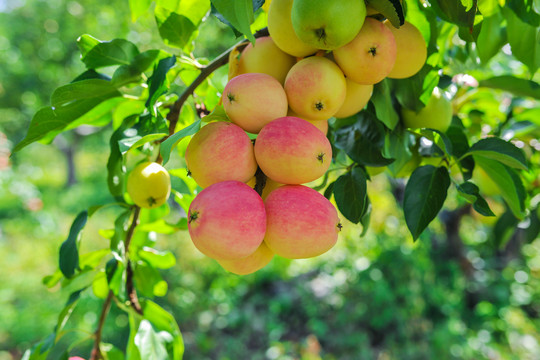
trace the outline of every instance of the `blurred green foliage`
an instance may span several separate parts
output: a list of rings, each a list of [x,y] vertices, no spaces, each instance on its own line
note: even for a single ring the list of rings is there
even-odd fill
[[[275,258],[268,267],[252,275],[241,277],[225,273],[218,264],[196,252],[186,232],[173,235],[155,235],[156,248],[173,251],[178,265],[162,272],[170,291],[156,302],[175,315],[186,343],[186,359],[243,359],[248,353],[250,359],[536,359],[540,351],[540,239],[522,234],[502,250],[494,246],[493,223],[485,224],[468,213],[462,213],[460,231],[465,257],[458,257],[439,220],[413,244],[384,174],[378,175],[371,184],[370,195],[375,208],[369,233],[360,239],[360,228],[348,223],[346,235],[334,250],[314,260],[291,261]],[[71,221],[81,209],[111,201],[102,167],[108,156],[109,127],[94,134],[70,132],[57,142],[58,148],[35,144],[8,161],[9,149],[22,138],[33,113],[47,102],[54,88],[70,81],[83,71],[75,43],[82,30],[98,38],[125,37],[143,50],[162,46],[150,15],[129,24],[128,2],[41,0],[0,2],[0,131],[8,136],[0,138],[0,258],[3,266],[0,278],[0,360],[19,359],[23,351],[50,333],[69,293],[55,288],[48,290],[41,283],[42,277],[56,271],[59,244],[66,238]],[[85,291],[67,326],[74,331],[63,339],[63,347],[73,347],[73,353],[87,355],[91,346],[90,336],[95,327],[102,302],[90,289]],[[195,50],[196,55],[212,58],[235,42],[232,32],[212,18],[202,26]],[[95,214],[84,230],[81,254],[109,246],[100,229],[111,228],[121,210],[109,207]],[[123,349],[128,339],[128,316],[113,306],[103,340]],[[66,188],[69,166],[61,141],[77,145],[74,159],[77,181]],[[506,115],[495,105],[493,114],[484,114],[487,126],[495,127]],[[480,100],[498,104],[499,98],[485,93]],[[496,198],[490,199],[493,208],[504,208]],[[441,217],[455,215],[448,209]],[[462,204],[450,204],[455,210]]]

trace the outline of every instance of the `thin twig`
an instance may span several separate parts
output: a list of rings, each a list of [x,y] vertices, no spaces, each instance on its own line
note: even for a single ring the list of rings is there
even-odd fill
[[[105,320],[109,311],[114,294],[110,289],[108,295],[103,305],[97,329],[94,333],[94,343],[91,354],[90,360],[99,360],[103,358],[99,347],[101,342],[102,332]],[[142,310],[138,301],[136,293],[133,284],[132,276],[128,276],[132,273],[130,262],[128,259],[128,267],[127,272],[126,287],[128,290],[128,296],[132,306],[137,313],[142,314]],[[129,246],[136,227],[138,225],[140,212],[140,207],[136,206],[134,208],[133,218],[126,234],[125,245],[126,258],[128,256]],[[135,302],[132,300],[135,299]]]

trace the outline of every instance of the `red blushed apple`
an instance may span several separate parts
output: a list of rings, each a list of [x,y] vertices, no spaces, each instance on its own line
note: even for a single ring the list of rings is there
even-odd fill
[[[302,184],[318,179],[326,172],[330,165],[332,157],[332,148],[327,138],[321,131],[308,121],[295,117],[282,117],[271,122],[262,129],[255,142],[255,156],[261,170],[270,178],[277,182],[285,184]]]
[[[263,200],[254,190],[244,183],[236,181],[224,181],[210,186],[199,193],[191,203],[188,214],[188,229],[194,245],[204,254],[217,260],[237,260],[253,254],[262,243],[266,228],[266,218]]]
[[[339,109],[343,103],[346,95],[346,82],[343,73],[337,65],[332,61],[324,57],[318,56],[312,56],[301,60],[292,67],[286,77],[284,86],[287,96],[290,108],[301,117],[311,120],[326,120],[333,116]]]
[[[300,185],[285,185],[271,192],[265,202],[267,221],[267,227],[265,241],[269,248],[277,255],[291,259],[308,258],[320,255],[332,248],[336,243],[341,226],[336,209],[323,195],[308,187]]]
[[[231,121],[246,131],[252,133],[258,133],[264,125],[275,119],[286,115],[288,108],[287,96],[280,82],[270,75],[259,73],[248,73],[239,75],[230,80],[225,87],[222,97],[224,109]]]
[[[261,269],[267,265],[272,259],[274,255],[263,241],[254,253],[244,258],[237,260],[219,260],[218,263],[226,270],[232,273],[239,275],[246,275],[257,271]]]
[[[257,164],[254,156],[253,145],[247,134],[237,125],[227,122],[214,122],[205,126],[195,134],[186,148],[185,157],[187,165],[192,177],[200,186],[204,188],[219,182],[229,180],[234,180],[245,182],[255,175],[257,168]]]
[[[396,44],[392,31],[381,22],[372,18],[367,17],[357,36],[350,42],[344,46],[333,51],[335,60],[345,75],[356,83],[367,85],[378,83],[386,77],[391,71],[394,66],[397,51]]]

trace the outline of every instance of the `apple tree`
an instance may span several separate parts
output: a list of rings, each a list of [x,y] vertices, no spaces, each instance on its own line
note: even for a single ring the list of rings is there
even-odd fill
[[[227,179],[246,183],[237,197],[230,194],[238,186],[221,186],[226,193],[210,196],[211,202],[224,195],[223,204],[232,220],[243,199],[258,194],[254,201],[263,211],[262,198],[284,223],[300,217],[282,213],[285,200],[296,199],[309,211],[319,206],[331,215],[317,215],[314,227],[327,243],[320,252],[299,253],[296,249],[283,250],[293,258],[318,255],[332,247],[340,229],[359,223],[362,234],[369,230],[370,215],[378,210],[378,203],[370,201],[367,184],[382,172],[391,178],[391,191],[401,205],[412,240],[422,239],[430,223],[439,215],[451,237],[462,214],[473,211],[481,216],[496,217],[493,247],[502,248],[519,233],[534,239],[540,231],[540,172],[540,93],[537,70],[540,65],[540,3],[535,0],[435,0],[299,1],[211,0],[129,0],[132,20],[151,11],[164,44],[142,51],[128,39],[98,39],[85,33],[76,40],[86,71],[51,94],[51,103],[34,114],[25,138],[14,147],[14,154],[34,142],[49,143],[59,134],[82,125],[112,128],[109,158],[103,166],[111,202],[80,210],[59,250],[59,269],[44,279],[45,285],[69,288],[71,293],[51,335],[27,351],[23,359],[45,359],[64,335],[66,325],[83,292],[91,291],[104,301],[95,332],[87,339],[94,344],[89,359],[181,359],[184,352],[181,325],[153,299],[168,292],[159,270],[175,266],[175,256],[166,249],[157,249],[152,234],[190,231],[195,242],[193,226],[204,214],[189,208],[198,194]],[[250,150],[255,142],[255,159],[239,179],[229,174],[212,182],[197,174],[219,168],[225,160],[212,161],[211,156],[222,156],[215,142],[206,147],[208,155],[186,155],[188,139],[225,121],[240,125],[244,143]],[[268,88],[260,77],[251,86],[246,121],[278,111],[262,123],[243,128],[230,106],[236,96],[226,91],[227,81],[260,66],[277,70],[271,82],[287,93],[280,104],[273,95],[256,98]],[[216,17],[238,36],[238,44],[214,59],[197,58],[192,54],[204,21],[210,16]],[[111,246],[85,254],[78,251],[86,224],[104,207],[118,210],[113,228],[101,231]],[[130,335],[125,349],[113,348],[101,336],[111,305],[128,313]],[[286,116],[304,118],[282,142],[292,147],[272,149],[273,144],[259,145],[286,132],[279,127],[271,137],[264,126]],[[303,164],[302,159],[284,157],[299,143],[304,148],[321,144],[313,164],[292,176]],[[391,35],[393,47],[368,45],[363,73],[358,59],[349,57],[382,33]],[[265,241],[277,255],[288,232],[275,225]],[[311,63],[324,63],[330,74],[324,86],[309,83],[315,78]],[[269,35],[283,51],[267,57],[255,54]],[[275,25],[291,20],[299,39],[296,43]],[[292,6],[292,17],[285,20],[272,14],[272,8]],[[197,247],[205,254],[214,254],[212,240],[204,236]],[[230,229],[218,220],[210,231],[225,237]],[[140,164],[157,166],[160,178],[150,178]],[[336,17],[330,7],[340,2],[347,16]],[[316,25],[315,34],[296,30],[322,20],[327,23]],[[253,253],[265,236],[263,216],[257,242],[249,252]],[[295,139],[296,134],[314,132],[317,141]],[[410,27],[412,34],[401,48],[397,39]],[[311,97],[321,98],[307,111],[302,102]],[[347,109],[341,108],[347,95],[358,93]],[[319,162],[325,166],[312,177],[305,177]],[[171,211],[179,214],[176,223],[164,220]],[[243,273],[245,268],[221,264],[232,272]],[[304,219],[296,238],[309,230]],[[284,186],[272,193],[277,177]],[[296,189],[305,183],[317,191]],[[286,168],[272,169],[274,163],[288,164]],[[311,235],[301,247],[311,247]],[[59,357],[68,360],[70,348]],[[335,207],[341,220],[334,221]],[[239,147],[235,139],[229,150]],[[271,155],[258,155],[271,148]],[[329,29],[340,28],[336,35]],[[227,135],[218,135],[217,143]]]

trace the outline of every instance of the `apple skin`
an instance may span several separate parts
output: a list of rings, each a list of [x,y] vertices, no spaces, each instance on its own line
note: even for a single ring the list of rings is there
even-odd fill
[[[365,85],[359,84],[355,82],[348,78],[346,78],[346,95],[345,100],[343,104],[340,108],[334,115],[337,118],[343,118],[351,116],[357,113],[363,109],[367,104],[372,95],[373,89],[373,85]]]
[[[394,67],[386,77],[400,79],[411,77],[421,70],[425,63],[427,58],[427,46],[421,33],[414,25],[406,21],[398,30],[388,21],[383,22],[390,30],[393,33],[397,49]]]
[[[249,73],[239,75],[230,80],[225,87],[223,92],[222,99],[224,108],[230,120],[244,130],[248,132],[256,134],[266,124],[275,119],[286,115],[288,108],[287,96],[281,84],[276,79],[269,75],[260,73]]]
[[[127,192],[135,204],[142,208],[155,208],[161,206],[167,201],[171,191],[170,175],[164,167],[157,163],[153,162],[144,162],[137,165],[130,173],[127,180]]]
[[[266,231],[266,215],[263,200],[254,190],[244,183],[237,181],[224,181],[210,186],[199,193],[191,203],[188,214],[188,229],[194,245],[204,254],[216,260],[235,260],[247,257],[255,252],[262,242]]]
[[[346,82],[343,73],[335,63],[325,57],[317,56],[313,56],[301,60],[294,65],[289,72],[286,78],[284,87],[286,92],[290,108],[301,117],[311,120],[326,120],[333,116],[343,104],[346,94]]]
[[[205,188],[215,183],[230,180],[234,180],[245,182],[254,176],[257,169],[257,165],[254,154],[253,145],[247,134],[237,125],[227,122],[213,122],[203,127],[193,136],[186,149],[185,156],[187,165],[192,177],[201,187]]]
[[[274,256],[274,254],[263,241],[254,253],[244,258],[237,260],[219,260],[218,263],[226,270],[232,273],[239,275],[245,275],[253,273],[261,269],[267,265],[271,261]]]
[[[417,113],[411,110],[404,108],[402,110],[402,114],[403,124],[408,128],[429,128],[445,132],[451,124],[453,111],[451,102],[445,97],[441,89],[435,87],[432,94],[425,107],[423,108]]]
[[[322,132],[326,135],[329,127],[328,120],[312,120],[305,117],[303,117],[297,114],[291,109],[289,108],[288,113],[287,111],[287,116],[289,116],[301,118],[309,122],[318,128]]]
[[[341,226],[336,209],[323,195],[308,187],[301,185],[285,185],[273,191],[268,197],[265,202],[267,218],[267,228],[265,241],[269,248],[277,255],[291,259],[309,258],[323,254],[334,246],[337,241],[339,231]]]
[[[265,126],[257,137],[254,148],[256,160],[264,174],[275,181],[284,184],[300,184],[309,182],[317,179],[325,173],[330,165],[332,157],[332,149],[330,143],[324,134],[308,121],[294,117],[284,117],[275,120]]]
[[[69,357],[69,360],[85,360],[84,358],[76,356],[72,356],[74,357]]]
[[[293,28],[297,36],[305,43],[318,49],[329,50],[334,50],[348,43],[355,37],[362,27],[366,14],[366,8],[363,0],[342,0],[338,1],[316,0],[294,0],[292,5],[291,16]]]
[[[303,57],[315,53],[317,49],[304,43],[299,39],[294,30],[291,19],[291,12],[293,0],[273,0],[269,7],[267,20],[269,33],[278,48],[279,48],[286,53],[296,57]]]
[[[277,47],[271,37],[262,37],[257,39],[254,47],[250,42],[244,50],[241,55],[238,66],[238,74],[251,73],[263,73],[272,76],[282,84],[284,83],[286,76],[291,67],[296,63],[296,58],[284,52]]]
[[[381,22],[368,17],[359,33],[351,42],[333,52],[335,60],[346,76],[357,83],[366,85],[375,84],[383,80],[390,72],[393,68],[396,56],[396,44],[392,32]]]

